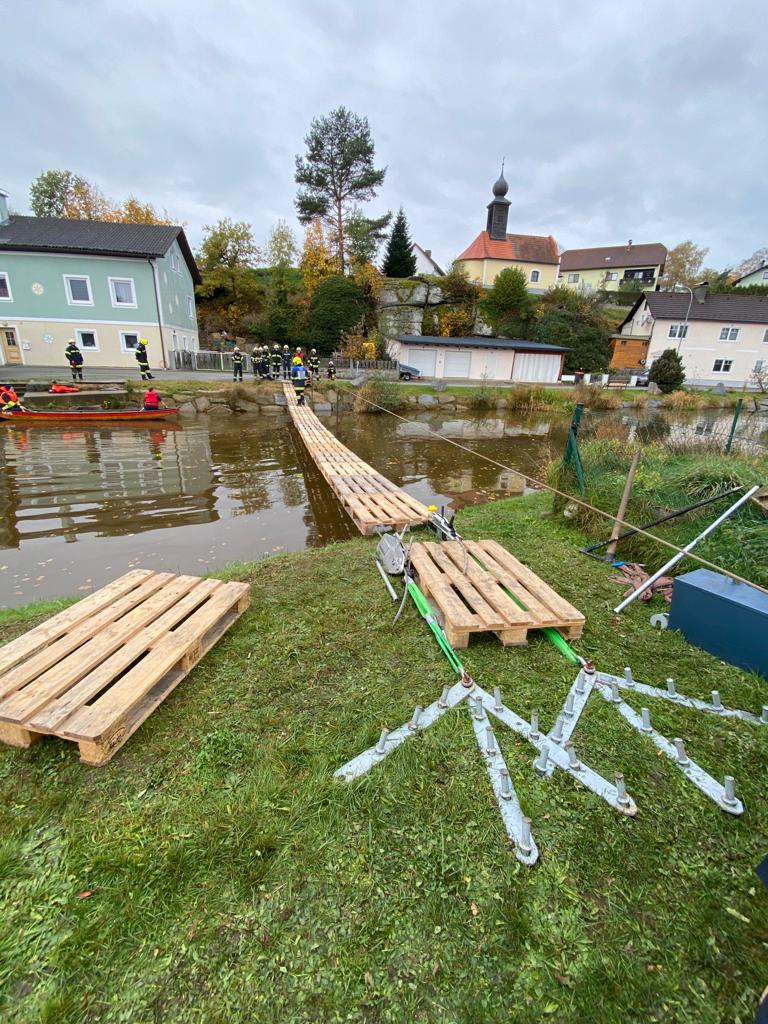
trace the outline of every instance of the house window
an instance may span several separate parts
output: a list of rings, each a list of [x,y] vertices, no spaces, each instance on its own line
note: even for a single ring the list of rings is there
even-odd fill
[[[188,306],[188,314],[190,319],[194,319],[194,304],[192,296],[187,296]]]
[[[128,307],[135,307],[137,306],[133,279],[127,278],[126,279],[109,277],[109,281],[111,297],[113,306]]]
[[[64,275],[64,280],[68,303],[72,305],[93,305],[90,281],[90,277],[84,276]]]
[[[683,339],[687,337],[688,329],[688,324],[671,324],[669,328],[668,338]]]
[[[177,253],[172,251],[170,255],[171,267],[173,271],[177,273],[181,273],[181,266],[179,257]]]
[[[764,333],[763,339],[763,343],[768,343],[768,329],[766,329]]]
[[[139,341],[139,334],[134,332],[120,332],[121,348],[123,352],[134,351],[137,349]]]
[[[5,301],[12,301],[12,296],[9,278],[7,272],[0,272],[0,300]]]
[[[768,270],[764,270],[762,274],[762,279],[768,281]]]
[[[567,277],[567,282],[571,284],[579,282],[579,273],[569,273]]]
[[[726,341],[736,341],[739,335],[740,329],[733,327],[723,327],[720,332],[720,336],[719,340]]]
[[[720,373],[730,373],[732,366],[732,360],[727,360],[719,359],[714,361],[713,372]]]
[[[618,272],[612,272],[607,272],[605,277],[606,281],[618,281]]]
[[[85,351],[99,351],[98,339],[95,331],[89,330],[78,330],[76,332],[76,342],[79,348]]]
[[[184,351],[188,351],[188,338],[186,335],[182,336],[182,348]]]
[[[530,276],[530,281],[533,283],[539,282],[540,278],[540,270],[532,270]]]
[[[756,361],[754,368],[754,372],[762,372],[764,365],[764,360],[761,359]]]
[[[178,350],[178,341],[177,332],[173,330],[172,335],[172,348],[174,351]]]

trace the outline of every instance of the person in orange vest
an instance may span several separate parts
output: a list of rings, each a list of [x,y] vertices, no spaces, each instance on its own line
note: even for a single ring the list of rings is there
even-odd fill
[[[79,388],[61,384],[56,381],[53,381],[49,389],[49,393],[54,394],[62,394],[77,393],[79,392]]]
[[[150,385],[144,396],[144,411],[156,411],[160,408],[161,402],[160,396],[154,387]]]
[[[4,412],[13,412],[13,413],[25,411],[21,403],[15,390],[11,384],[0,385],[0,409]]]

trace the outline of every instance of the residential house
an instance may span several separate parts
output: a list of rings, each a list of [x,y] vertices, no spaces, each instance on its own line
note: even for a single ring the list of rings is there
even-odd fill
[[[444,276],[444,270],[433,260],[431,249],[424,249],[415,242],[412,245],[412,252],[416,260],[416,275],[429,275]]]
[[[493,199],[488,205],[487,226],[458,257],[455,262],[466,270],[471,280],[478,281],[485,287],[490,287],[500,272],[505,269],[515,267],[523,271],[526,276],[528,291],[535,294],[542,294],[556,283],[559,258],[559,250],[554,237],[507,233],[510,201],[506,197],[509,187],[502,173],[493,187]]]
[[[199,347],[194,291],[201,278],[182,227],[174,226],[121,223],[8,215],[6,193],[0,191],[0,363],[45,366],[66,365],[64,351],[70,338],[83,350],[85,366],[136,367],[134,351],[141,337],[147,339],[150,365],[154,368],[168,366],[170,350],[195,350]]]
[[[768,296],[731,293],[710,293],[704,284],[689,292],[645,292],[640,295],[612,339],[612,367],[649,367],[665,349],[675,348],[682,357],[687,383],[708,386],[721,382],[728,386],[739,387],[749,383],[752,373],[768,366]],[[641,354],[633,363],[629,353]]]
[[[732,282],[734,287],[748,287],[754,285],[768,287],[768,262],[760,267],[744,275]]]
[[[626,246],[613,246],[566,250],[561,254],[558,284],[585,291],[603,290],[607,291],[646,290],[656,288],[663,272],[667,255],[667,248],[659,243],[634,245],[630,239]]]
[[[482,336],[452,337],[411,335],[402,335],[388,345],[390,357],[421,372],[423,376],[436,379],[466,379],[502,381],[556,383],[560,378],[568,348],[523,340]]]

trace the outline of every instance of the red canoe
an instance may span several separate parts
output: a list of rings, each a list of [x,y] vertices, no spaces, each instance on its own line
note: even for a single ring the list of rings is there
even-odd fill
[[[162,408],[157,410],[148,411],[142,410],[77,410],[6,412],[0,411],[0,418],[10,423],[63,423],[96,421],[125,422],[132,422],[161,419],[178,414],[178,408]]]

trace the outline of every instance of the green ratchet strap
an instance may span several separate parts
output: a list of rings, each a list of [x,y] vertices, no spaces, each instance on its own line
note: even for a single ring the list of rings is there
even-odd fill
[[[432,609],[423,593],[418,586],[410,577],[406,577],[406,583],[407,589],[417,609],[429,626],[436,638],[440,647],[454,670],[460,675],[464,675],[464,669],[433,613]]]

